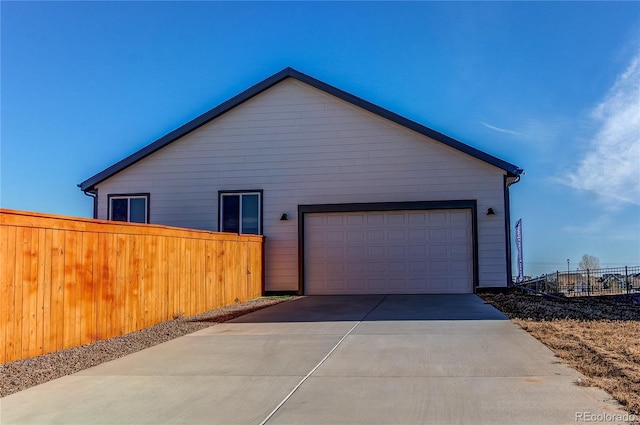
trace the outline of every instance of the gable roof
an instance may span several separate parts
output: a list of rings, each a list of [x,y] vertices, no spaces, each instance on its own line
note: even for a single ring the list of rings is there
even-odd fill
[[[516,166],[461,142],[434,130],[360,98],[300,72],[292,68],[288,67],[271,76],[171,132],[79,184],[80,189],[85,192],[95,191],[95,185],[103,181],[160,149],[230,110],[282,81],[288,78],[293,78],[366,110],[456,149],[506,171],[509,176],[518,176],[524,171]]]

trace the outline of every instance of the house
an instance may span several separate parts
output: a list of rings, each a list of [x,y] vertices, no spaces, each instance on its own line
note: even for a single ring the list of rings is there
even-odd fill
[[[93,197],[95,218],[144,222],[216,231],[265,235],[265,293],[292,292],[303,294],[436,293],[471,293],[481,288],[507,287],[511,278],[509,188],[523,173],[518,167],[288,67],[79,184],[82,191]]]

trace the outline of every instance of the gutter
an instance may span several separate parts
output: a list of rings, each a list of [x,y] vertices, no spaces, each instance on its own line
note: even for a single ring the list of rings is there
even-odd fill
[[[511,244],[511,226],[510,199],[509,190],[510,186],[519,182],[521,178],[521,174],[525,174],[523,169],[518,169],[516,174],[511,175],[516,178],[510,183],[506,182],[509,175],[505,176],[504,196],[505,210],[505,227],[506,247],[507,269],[508,278],[507,283],[507,287],[513,287],[514,285],[512,279],[513,271],[512,267]]]
[[[515,180],[512,182],[507,184],[507,189],[512,185],[517,183],[520,181],[521,177],[522,174],[526,174],[524,172],[524,170],[519,170],[519,173],[515,175]]]
[[[94,189],[93,191],[83,191],[84,195],[89,197],[93,199],[93,219],[97,219],[98,217],[98,213],[97,208],[98,210],[97,199],[97,190]],[[80,185],[77,186],[80,187]]]

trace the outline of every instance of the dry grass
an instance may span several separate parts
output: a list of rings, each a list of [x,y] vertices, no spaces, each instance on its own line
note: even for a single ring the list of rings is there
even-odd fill
[[[516,323],[546,345],[568,364],[587,376],[578,385],[596,386],[605,390],[618,400],[631,413],[640,415],[640,295],[626,296],[582,298],[565,301],[557,301],[527,294],[509,293],[511,294],[483,295],[485,300],[502,311]]]

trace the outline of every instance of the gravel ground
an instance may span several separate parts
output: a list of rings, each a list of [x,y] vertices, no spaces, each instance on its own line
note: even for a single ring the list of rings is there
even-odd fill
[[[551,299],[540,296],[518,293],[510,293],[506,294],[481,294],[482,298],[499,309],[511,319],[519,319],[541,321],[572,319],[585,321],[600,320],[631,320],[636,321],[640,320],[640,294],[618,295],[586,297],[576,297],[568,298],[564,301]]]
[[[254,300],[209,311],[195,316],[167,321],[143,330],[78,347],[63,350],[53,353],[27,359],[14,361],[0,365],[0,398],[45,382],[89,368],[167,341],[266,307],[294,298],[295,297],[262,297]]]

